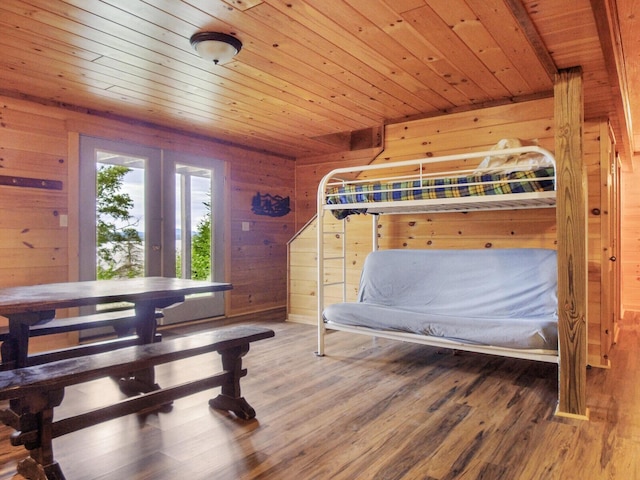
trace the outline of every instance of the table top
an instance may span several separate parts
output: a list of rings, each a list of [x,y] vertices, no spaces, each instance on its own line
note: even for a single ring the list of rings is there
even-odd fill
[[[186,279],[159,277],[142,277],[138,278],[71,282],[0,288],[0,315],[6,315],[57,309],[123,301],[127,302],[148,301],[182,296],[199,293],[219,292],[232,289],[232,285],[228,283],[210,282]]]

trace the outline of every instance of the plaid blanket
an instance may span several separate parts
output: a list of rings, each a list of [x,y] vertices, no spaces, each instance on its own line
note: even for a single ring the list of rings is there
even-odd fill
[[[553,168],[517,171],[506,174],[490,174],[442,178],[435,178],[402,182],[357,184],[328,188],[327,195],[327,204],[347,204],[452,198],[459,197],[480,196],[549,191],[554,189],[553,174]],[[336,218],[342,219],[353,213],[366,213],[366,208],[359,209],[331,210]]]

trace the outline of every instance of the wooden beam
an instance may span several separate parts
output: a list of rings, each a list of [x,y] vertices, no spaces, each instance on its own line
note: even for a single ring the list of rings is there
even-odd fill
[[[545,69],[551,80],[554,76],[558,71],[554,61],[532,20],[530,15],[527,11],[521,0],[504,0],[511,11],[514,17],[520,25],[524,33],[535,52],[540,62]]]
[[[556,415],[588,419],[586,403],[587,331],[587,275],[588,271],[587,252],[587,186],[582,154],[582,138],[584,114],[582,71],[579,67],[560,71],[556,76],[554,89],[555,99],[555,149],[558,187],[557,196],[558,276],[558,307],[560,361],[559,374],[559,399]]]
[[[619,129],[622,135],[619,140],[625,161],[632,169],[633,165],[632,159],[637,147],[634,143],[633,128],[630,99],[631,97],[628,82],[628,75],[622,41],[616,0],[591,0],[591,5],[593,12],[609,80],[612,86],[613,107],[614,115],[619,123]]]

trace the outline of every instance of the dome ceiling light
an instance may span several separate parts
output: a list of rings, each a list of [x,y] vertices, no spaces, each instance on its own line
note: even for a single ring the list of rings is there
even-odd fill
[[[227,34],[215,32],[200,32],[193,35],[190,40],[191,45],[196,51],[200,57],[217,65],[226,63],[232,59],[242,48],[242,42],[236,38]]]

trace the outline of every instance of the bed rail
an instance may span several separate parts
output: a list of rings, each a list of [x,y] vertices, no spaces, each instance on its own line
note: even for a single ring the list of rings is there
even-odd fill
[[[342,211],[366,211],[370,213],[395,213],[459,211],[540,208],[555,208],[556,167],[555,158],[548,150],[535,146],[524,147],[431,157],[413,160],[335,169],[328,173],[319,184],[317,200],[318,213],[323,210]],[[528,154],[538,154],[554,167],[548,177],[532,176],[528,178],[493,178],[488,172],[498,173],[500,166],[483,169],[470,165],[445,171],[438,170],[437,163],[454,162],[463,163],[470,160],[497,157],[511,157],[515,159]],[[539,191],[526,186],[542,180],[551,180],[553,190]],[[501,168],[506,172],[531,171],[531,167],[525,168],[511,163]],[[442,189],[458,185],[473,194],[464,196],[460,192],[446,193]],[[520,191],[511,193],[509,185],[524,184]],[[338,193],[336,188],[351,190],[350,194]],[[340,196],[353,200],[345,202],[335,199]],[[488,191],[505,192],[498,194],[483,194]],[[382,197],[381,201],[373,201],[373,196]],[[420,189],[419,199],[413,193]],[[436,198],[427,198],[435,195],[448,195]],[[368,187],[374,181],[376,187]],[[461,178],[465,179],[460,183],[455,183]]]

